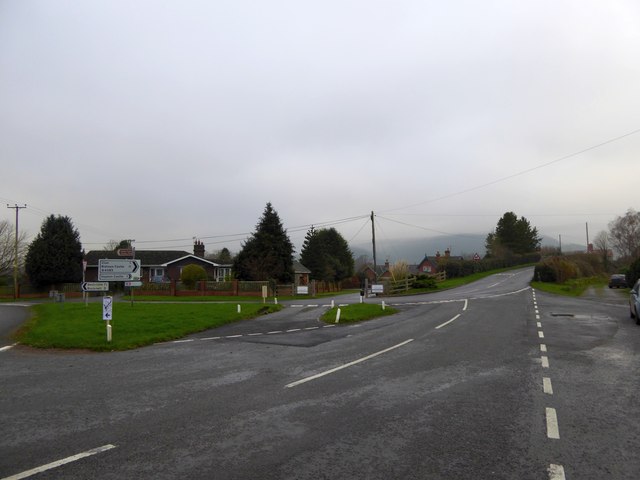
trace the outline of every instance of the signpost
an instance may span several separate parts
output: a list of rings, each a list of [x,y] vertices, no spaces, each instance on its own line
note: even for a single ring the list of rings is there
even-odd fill
[[[101,281],[123,281],[140,280],[141,276],[141,261],[132,259],[99,259],[98,280]]]
[[[112,341],[112,328],[110,322],[112,318],[113,314],[113,298],[109,296],[103,298],[103,320],[107,322],[106,324],[107,332],[107,341],[110,342]]]
[[[101,292],[109,290],[109,282],[81,282],[81,288],[83,292]]]

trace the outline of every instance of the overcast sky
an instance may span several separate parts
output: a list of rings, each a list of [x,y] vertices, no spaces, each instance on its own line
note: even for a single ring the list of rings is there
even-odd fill
[[[100,249],[111,239],[136,238],[136,248],[190,249],[192,237],[202,238],[209,253],[225,246],[236,252],[247,233],[253,232],[267,202],[272,203],[295,244],[299,246],[309,225],[334,225],[350,243],[370,243],[369,213],[375,210],[378,241],[442,234],[488,234],[507,210],[526,217],[543,235],[584,244],[587,221],[592,236],[630,208],[639,209],[640,95],[640,2],[631,1],[384,1],[102,0],[0,0],[0,202],[29,206],[20,212],[20,227],[33,239],[48,213],[70,216],[87,250]],[[15,211],[4,207],[0,220],[14,221]]]

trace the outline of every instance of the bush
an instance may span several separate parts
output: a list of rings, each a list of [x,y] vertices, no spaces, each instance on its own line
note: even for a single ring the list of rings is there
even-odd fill
[[[423,289],[437,289],[437,284],[435,278],[427,275],[418,275],[414,280],[410,288]]]
[[[638,279],[640,279],[640,257],[631,264],[626,274],[627,283],[629,287],[633,287]]]
[[[189,264],[182,269],[181,280],[188,288],[193,289],[198,281],[206,280],[207,276],[206,272],[204,268],[198,265],[193,264]]]

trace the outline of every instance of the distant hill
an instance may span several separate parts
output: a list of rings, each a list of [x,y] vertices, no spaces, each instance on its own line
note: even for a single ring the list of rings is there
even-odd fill
[[[486,254],[485,245],[486,235],[474,234],[454,236],[440,236],[417,239],[398,239],[377,241],[376,255],[378,264],[383,264],[387,259],[392,263],[402,259],[411,264],[417,264],[424,258],[425,254],[430,256],[434,255],[439,251],[442,255],[446,249],[450,247],[451,255],[471,258],[476,252],[482,257]],[[349,245],[355,258],[367,255],[371,261],[373,256],[372,243],[364,244],[360,243]],[[562,244],[563,252],[586,251],[586,246],[575,244]],[[542,237],[542,247],[553,247],[557,248],[559,244],[558,240],[550,237]]]

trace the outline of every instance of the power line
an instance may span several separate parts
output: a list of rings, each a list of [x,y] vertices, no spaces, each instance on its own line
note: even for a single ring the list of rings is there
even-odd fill
[[[406,206],[383,211],[382,213],[386,213],[415,207],[457,196],[491,186],[516,177],[524,175],[574,157],[601,147],[605,145],[613,143],[630,136],[640,133],[640,128],[627,133],[586,148],[581,150],[545,163],[489,182],[460,191],[432,199]]]

